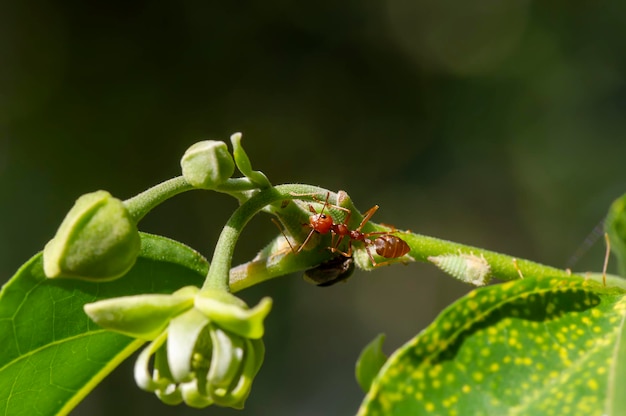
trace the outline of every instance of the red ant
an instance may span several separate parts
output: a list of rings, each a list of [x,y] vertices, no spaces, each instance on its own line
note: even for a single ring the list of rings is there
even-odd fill
[[[311,204],[308,205],[309,209],[314,215],[310,216],[308,225],[311,229],[305,240],[295,252],[300,252],[310,239],[314,233],[323,234],[331,233],[338,236],[337,240],[328,248],[333,252],[339,253],[343,256],[348,257],[352,257],[352,241],[361,241],[365,244],[366,251],[374,267],[388,264],[389,262],[377,263],[374,258],[370,249],[373,244],[377,254],[381,256],[389,259],[402,257],[410,251],[409,245],[403,240],[398,237],[391,234],[395,229],[389,231],[364,233],[360,231],[374,214],[378,210],[379,206],[375,205],[367,211],[358,227],[354,230],[350,230],[347,224],[351,215],[351,210],[336,205],[328,204],[330,193],[328,193],[321,212],[317,213]],[[334,223],[333,218],[329,215],[324,214],[324,210],[327,206],[331,206],[346,212],[343,223]],[[338,249],[345,236],[349,238],[348,251],[344,252]],[[378,236],[372,241],[369,237]]]

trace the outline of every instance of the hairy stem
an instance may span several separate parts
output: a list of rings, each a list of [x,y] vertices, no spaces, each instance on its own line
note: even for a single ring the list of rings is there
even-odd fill
[[[231,269],[232,260],[235,244],[243,228],[252,217],[269,205],[286,200],[323,200],[328,191],[314,186],[295,184],[277,186],[261,191],[246,202],[236,210],[228,221],[219,238],[209,272],[203,286],[225,290],[238,291],[270,279],[314,267],[336,255],[320,245],[320,250],[304,250],[296,255],[283,245],[280,237],[252,261]],[[428,257],[449,254],[472,254],[483,257],[488,262],[492,277],[504,280],[513,280],[522,277],[566,277],[572,275],[570,271],[556,268],[467,245],[398,230],[392,233],[407,242],[411,249],[408,255],[416,261],[429,262]],[[388,231],[388,227],[370,222],[363,228],[363,232]],[[361,216],[354,208],[351,223],[359,223]],[[353,242],[356,251],[364,249],[362,242]],[[279,210],[271,210],[279,216]],[[303,210],[303,215],[309,215]]]
[[[522,276],[545,277],[565,277],[573,275],[570,271],[544,265],[531,261],[467,245],[403,231],[392,233],[407,242],[412,250],[407,254],[416,261],[431,263],[427,257],[449,254],[473,254],[477,256],[483,256],[490,266],[491,277],[506,280],[518,279]],[[230,286],[233,291],[239,291],[270,279],[314,267],[322,262],[330,259],[334,255],[326,250],[326,255],[322,260],[314,255],[313,250],[309,253],[302,252],[297,255],[284,255],[280,261],[273,261],[271,251],[265,255],[259,256],[252,261],[233,268],[230,273]],[[388,231],[387,227],[371,222],[365,227],[367,232],[376,231]],[[363,249],[362,243],[355,242],[353,247],[357,250]],[[357,221],[361,221],[359,213],[353,213]],[[274,243],[275,248],[281,246]]]
[[[158,184],[135,196],[124,201],[124,203],[135,221],[137,223],[149,212],[164,201],[180,193],[194,189],[182,176],[179,176]]]
[[[219,237],[207,276],[203,285],[203,289],[209,288],[223,290],[229,290],[229,276],[235,245],[243,229],[250,219],[268,205],[284,200],[299,199],[305,199],[301,196],[294,196],[293,194],[301,195],[306,194],[325,195],[328,191],[322,188],[308,185],[296,184],[287,184],[265,189],[252,197],[242,205],[232,214]]]
[[[405,240],[411,248],[410,255],[417,261],[429,262],[427,257],[449,254],[457,254],[460,252],[466,254],[482,255],[489,264],[492,276],[504,280],[512,280],[520,278],[520,274],[528,276],[542,276],[551,277],[570,276],[571,272],[544,265],[524,259],[517,259],[511,256],[475,247],[426,236],[410,233],[401,232],[394,234]]]

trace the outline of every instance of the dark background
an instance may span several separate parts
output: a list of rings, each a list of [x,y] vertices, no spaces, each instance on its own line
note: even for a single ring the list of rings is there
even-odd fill
[[[380,203],[377,221],[562,267],[605,214],[610,202],[626,190],[623,165],[626,125],[626,3],[615,0],[607,2],[406,0],[326,2],[189,2],[4,2],[0,3],[0,280],[5,281],[52,236],[65,213],[80,194],[103,188],[124,199],[179,173],[179,158],[190,144],[203,139],[228,140],[230,133],[241,131],[254,168],[263,170],[274,183],[299,182],[347,190],[361,210]],[[362,397],[353,375],[354,363],[362,346],[380,332],[388,333],[387,351],[392,351],[425,327],[442,309],[470,289],[426,264],[413,264],[357,273],[348,283],[319,289],[292,275],[244,292],[251,304],[267,293],[276,303],[268,320],[266,360],[243,412],[209,408],[206,415],[353,415]],[[217,236],[236,203],[230,197],[206,192],[192,192],[163,204],[141,223],[141,229],[179,239],[210,257]],[[169,408],[133,385],[131,362],[117,371],[75,410],[76,415],[201,414],[183,406]],[[252,221],[238,246],[236,262],[248,259],[277,233],[267,216]],[[600,241],[576,265],[577,270],[600,270],[604,249]]]

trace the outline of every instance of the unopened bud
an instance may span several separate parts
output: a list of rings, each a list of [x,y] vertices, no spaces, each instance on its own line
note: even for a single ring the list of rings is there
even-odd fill
[[[181,160],[182,174],[186,181],[194,187],[204,189],[215,189],[233,175],[235,170],[235,164],[232,156],[228,150],[227,144],[221,141],[208,140],[196,143],[187,149]]]
[[[47,277],[65,277],[89,280],[112,280],[125,274],[134,265],[140,249],[140,237],[135,223],[122,201],[113,197],[107,191],[97,191],[80,197],[64,219],[55,236],[44,248],[44,271]]]

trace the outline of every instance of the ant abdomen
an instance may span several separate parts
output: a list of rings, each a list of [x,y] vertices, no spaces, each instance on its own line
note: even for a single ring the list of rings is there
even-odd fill
[[[388,258],[398,258],[403,256],[410,252],[410,246],[403,240],[393,235],[388,234],[384,234],[376,238],[373,243],[375,247],[377,254],[383,257]]]

